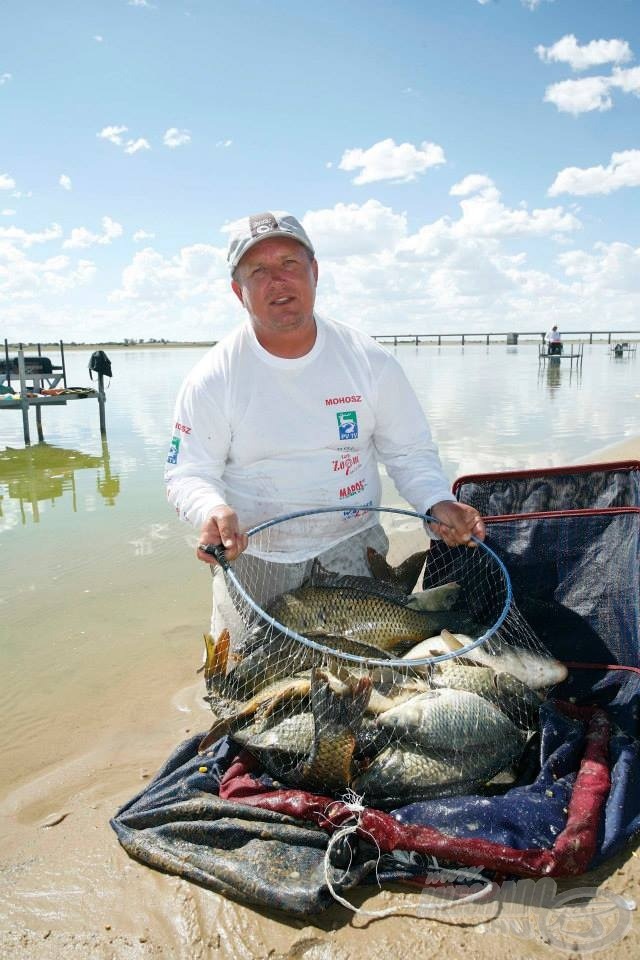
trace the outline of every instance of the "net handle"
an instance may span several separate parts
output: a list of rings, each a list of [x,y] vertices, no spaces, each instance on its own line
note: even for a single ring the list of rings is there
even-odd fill
[[[400,658],[371,658],[336,650],[305,637],[267,614],[248,594],[237,578],[230,563],[226,558],[221,544],[207,551],[216,557],[224,572],[243,599],[262,619],[287,636],[319,652],[369,666],[396,667],[417,667],[444,662],[458,657],[465,656],[484,643],[500,628],[507,616],[513,597],[510,578],[504,563],[486,543],[471,534],[471,541],[475,547],[485,551],[499,567],[504,578],[506,589],[506,599],[500,615],[494,624],[482,635],[467,645],[456,650],[430,657],[408,660]],[[344,507],[327,507],[300,511],[280,516],[264,522],[251,528],[247,533],[248,539],[260,532],[282,522],[307,516],[337,512],[344,512]],[[441,523],[434,516],[400,508],[380,507],[355,507],[356,510],[369,513],[392,513],[419,519],[424,523]]]

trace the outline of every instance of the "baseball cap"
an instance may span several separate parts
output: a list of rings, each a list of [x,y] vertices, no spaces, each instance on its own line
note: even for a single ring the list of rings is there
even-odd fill
[[[230,238],[227,256],[228,263],[232,276],[245,253],[262,240],[273,237],[283,237],[293,239],[301,243],[315,256],[315,252],[310,240],[300,222],[292,215],[283,211],[269,211],[247,216],[235,223]]]

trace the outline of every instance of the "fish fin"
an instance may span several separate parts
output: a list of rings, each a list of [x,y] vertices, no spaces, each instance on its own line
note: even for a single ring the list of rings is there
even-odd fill
[[[204,639],[206,652],[206,656],[204,666],[204,677],[206,682],[222,677],[226,674],[230,642],[230,635],[228,630],[224,629],[215,642],[211,634],[204,634]]]
[[[388,582],[399,588],[407,595],[412,592],[418,580],[420,572],[426,560],[426,551],[421,551],[413,554],[396,567],[391,566],[383,556],[370,545],[367,549],[367,560],[372,576],[376,579]]]
[[[466,644],[460,641],[455,635],[445,628],[441,632],[440,636],[449,650],[452,651],[463,648]],[[468,642],[471,642],[471,638],[467,638]]]
[[[198,753],[204,752],[207,748],[211,746],[228,733],[231,726],[231,722],[232,718],[216,718],[210,729],[205,735],[198,745]]]
[[[306,583],[312,586],[324,585],[331,582],[336,579],[339,575],[323,566],[319,559],[316,557],[313,561],[310,573]]]

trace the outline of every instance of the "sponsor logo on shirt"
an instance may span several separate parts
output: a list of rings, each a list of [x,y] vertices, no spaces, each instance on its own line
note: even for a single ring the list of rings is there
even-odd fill
[[[167,463],[172,464],[177,464],[179,449],[181,441],[179,437],[174,436],[171,441],[171,445],[168,454],[167,459]]]
[[[353,456],[349,454],[343,454],[339,460],[332,460],[333,472],[340,472],[344,470],[346,477],[360,465],[360,459],[359,455],[355,454]]]
[[[343,411],[336,414],[338,424],[340,440],[350,440],[358,438],[358,428],[357,415],[355,411]]]
[[[351,497],[359,493],[364,491],[366,485],[364,480],[359,480],[351,484],[340,489],[339,496],[341,500]]]
[[[338,405],[352,403],[358,403],[362,402],[362,395],[356,394],[346,396],[340,396],[325,399],[325,405],[328,406]]]
[[[187,435],[191,433],[191,427],[176,421],[174,428],[176,430]]]

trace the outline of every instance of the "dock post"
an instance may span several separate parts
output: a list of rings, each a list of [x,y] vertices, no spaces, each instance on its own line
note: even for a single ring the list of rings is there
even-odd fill
[[[26,376],[24,360],[24,355],[21,345],[18,351],[18,365],[20,384],[21,407],[23,423],[23,430],[25,446],[30,446],[29,411],[29,402],[26,396],[27,389],[26,382]]]
[[[106,399],[104,389],[103,374],[98,372],[98,398],[99,412],[100,432],[102,437],[106,437],[105,403]]]

